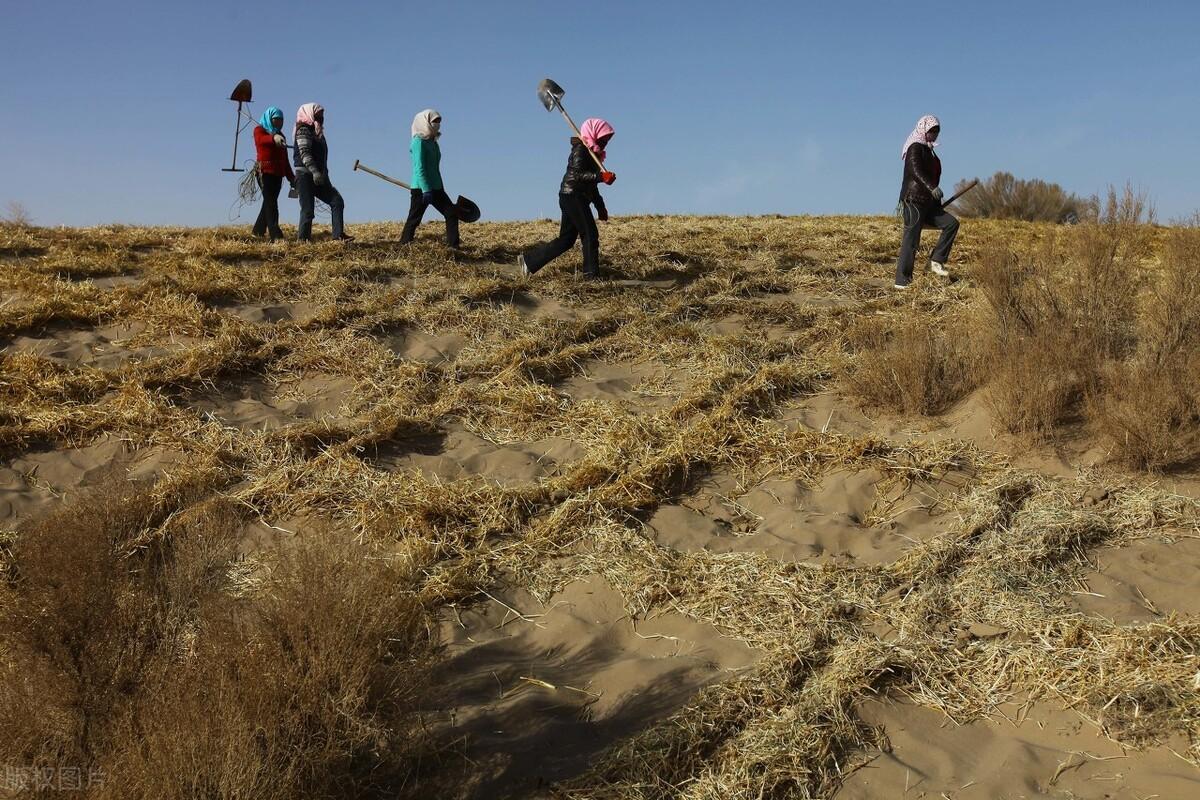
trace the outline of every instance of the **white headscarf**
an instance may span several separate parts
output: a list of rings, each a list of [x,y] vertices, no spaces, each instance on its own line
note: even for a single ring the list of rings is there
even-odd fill
[[[441,117],[440,113],[433,109],[427,109],[420,112],[414,117],[412,125],[412,136],[428,140],[437,140],[440,136]]]
[[[937,147],[937,142],[931,142],[927,140],[927,135],[930,130],[936,127],[940,129],[940,122],[936,116],[932,115],[924,115],[917,123],[913,131],[908,137],[903,147],[901,155],[902,160],[906,157],[908,150],[913,144],[918,143],[925,144],[931,148]]]

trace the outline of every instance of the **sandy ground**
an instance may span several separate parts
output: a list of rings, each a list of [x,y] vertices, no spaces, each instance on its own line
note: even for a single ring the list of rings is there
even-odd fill
[[[706,623],[676,612],[631,616],[624,597],[599,574],[571,581],[542,599],[516,584],[496,591],[478,604],[448,610],[440,621],[447,655],[437,672],[439,691],[424,708],[439,729],[465,738],[464,756],[479,766],[474,798],[521,796],[585,769],[604,748],[678,711],[701,689],[754,669],[760,651]],[[901,697],[882,697],[859,705],[861,719],[884,730],[891,748],[848,777],[835,797],[857,800],[893,798],[1200,798],[1200,774],[1165,745],[1145,751],[1126,750],[1103,735],[1085,716],[1043,699],[961,725]],[[812,486],[792,478],[769,478],[744,486],[738,476],[717,472],[640,520],[647,538],[683,553],[760,554],[785,563],[891,565],[911,548],[961,523],[951,501],[973,478],[954,471],[899,487],[875,469],[834,469]],[[1067,588],[1079,612],[1127,625],[1200,612],[1200,539],[1143,539],[1124,546],[1093,549],[1081,585]],[[1098,464],[1101,454],[1087,441],[1072,447],[1034,447],[994,434],[984,404],[971,398],[937,421],[869,417],[831,389],[787,405],[775,418],[780,428],[837,432],[894,441],[951,439],[1010,455],[1023,468],[1056,477]],[[567,436],[494,442],[462,425],[451,424],[423,439],[363,454],[380,471],[415,471],[437,482],[473,479],[506,487],[527,486],[563,473],[588,455],[586,444]],[[74,491],[114,472],[144,481],[169,472],[181,454],[160,448],[137,449],[110,435],[81,447],[31,450],[0,464],[0,528],[15,529]],[[182,407],[201,418],[243,431],[278,430],[300,423],[344,420],[354,399],[354,381],[341,375],[316,373],[283,380],[247,378],[191,392]],[[552,388],[565,406],[598,401],[649,417],[666,409],[687,389],[689,376],[671,364],[585,358]],[[168,355],[195,342],[187,336],[142,346],[139,324],[126,322],[100,326],[49,325],[4,340],[5,354],[30,353],[67,365],[106,369]],[[453,366],[471,355],[472,342],[465,332],[404,329],[372,334],[401,361]],[[318,310],[302,303],[228,303],[221,311],[261,327],[309,319]],[[587,305],[529,295],[509,305],[518,314],[538,318],[587,319]],[[838,310],[854,299],[818,292],[766,295],[766,303]],[[262,520],[246,532],[249,550],[307,525],[304,518]],[[735,314],[707,324],[711,335],[738,335],[748,320]],[[136,283],[136,278],[99,278],[95,284],[111,292]],[[770,339],[789,335],[787,326],[767,324],[761,334]],[[662,289],[649,280],[631,282],[630,293]],[[1190,492],[1188,479],[1166,479],[1168,484]]]

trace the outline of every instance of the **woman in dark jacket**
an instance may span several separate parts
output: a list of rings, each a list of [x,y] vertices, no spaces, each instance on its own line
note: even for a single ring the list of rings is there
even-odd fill
[[[931,255],[930,268],[937,275],[948,276],[949,272],[945,267],[958,232],[959,222],[954,216],[945,211],[941,203],[943,193],[939,186],[941,174],[941,163],[934,151],[940,131],[940,123],[936,116],[926,115],[920,119],[903,146],[904,173],[900,198],[904,225],[902,243],[896,271],[895,288],[905,289],[912,281],[916,251],[919,246],[923,227],[927,225],[941,230],[940,238]]]
[[[562,215],[558,238],[529,249],[517,258],[524,276],[532,275],[552,260],[572,248],[577,238],[581,240],[585,279],[599,278],[599,257],[598,230],[590,208],[594,204],[600,221],[607,221],[608,215],[604,202],[598,191],[598,183],[612,184],[616,177],[614,173],[598,169],[592,154],[602,163],[605,157],[605,147],[615,133],[613,127],[602,119],[592,118],[585,121],[580,128],[581,138],[571,137],[572,147],[566,171],[560,187],[559,202]]]
[[[320,199],[330,207],[332,216],[332,235],[334,240],[348,241],[353,238],[344,233],[343,224],[344,202],[342,196],[330,182],[328,172],[328,148],[324,134],[324,108],[317,104],[309,103],[299,107],[294,128],[294,162],[300,202],[300,219],[297,238],[301,241],[310,241],[315,208],[315,199]]]
[[[272,106],[267,109],[253,131],[256,148],[258,177],[262,195],[262,207],[253,228],[254,235],[260,237],[269,232],[271,241],[276,241],[283,237],[279,224],[278,198],[284,178],[295,187],[295,176],[289,161],[286,140],[282,133],[283,113],[279,108]]]

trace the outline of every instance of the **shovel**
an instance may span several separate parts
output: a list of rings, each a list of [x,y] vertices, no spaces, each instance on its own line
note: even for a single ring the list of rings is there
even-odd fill
[[[459,220],[466,223],[472,223],[478,221],[481,215],[481,211],[475,203],[464,196],[460,195],[455,203],[456,215]],[[407,184],[368,167],[356,159],[352,170],[365,172],[402,188],[412,191],[412,187]]]
[[[537,91],[539,99],[548,112],[557,109],[566,120],[578,138],[583,139],[580,131],[563,106],[561,100],[565,94],[565,90],[551,79],[545,78],[538,85]],[[609,171],[590,147],[585,147],[601,172]]]

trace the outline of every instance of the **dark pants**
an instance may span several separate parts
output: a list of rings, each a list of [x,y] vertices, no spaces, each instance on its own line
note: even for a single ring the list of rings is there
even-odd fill
[[[259,174],[259,183],[262,194],[262,207],[253,228],[254,235],[261,236],[268,232],[272,241],[282,238],[283,234],[279,226],[279,212],[278,199],[284,178],[277,175]]]
[[[319,199],[330,206],[332,219],[332,235],[335,240],[343,237],[343,220],[344,202],[342,196],[328,181],[322,186],[316,186],[311,173],[306,170],[299,170],[295,173],[300,205],[300,219],[297,238],[301,241],[310,241],[315,208],[315,199]]]
[[[943,264],[948,260],[959,229],[959,221],[938,205],[923,205],[905,201],[902,205],[904,227],[901,249],[897,265],[895,283],[901,285],[906,285],[912,281],[916,252],[919,246],[923,227],[928,225],[941,230],[941,235],[931,255],[931,260]]]
[[[400,242],[405,244],[411,242],[427,208],[432,205],[442,214],[446,222],[446,241],[449,246],[458,247],[460,243],[459,232],[459,222],[457,208],[443,189],[425,193],[418,189],[412,189],[409,212]]]
[[[576,193],[558,195],[562,215],[559,234],[557,238],[529,249],[524,254],[525,262],[531,274],[540,270],[543,266],[572,248],[577,240],[581,238],[584,272],[589,277],[597,277],[599,267],[599,254],[598,231],[589,202]]]

